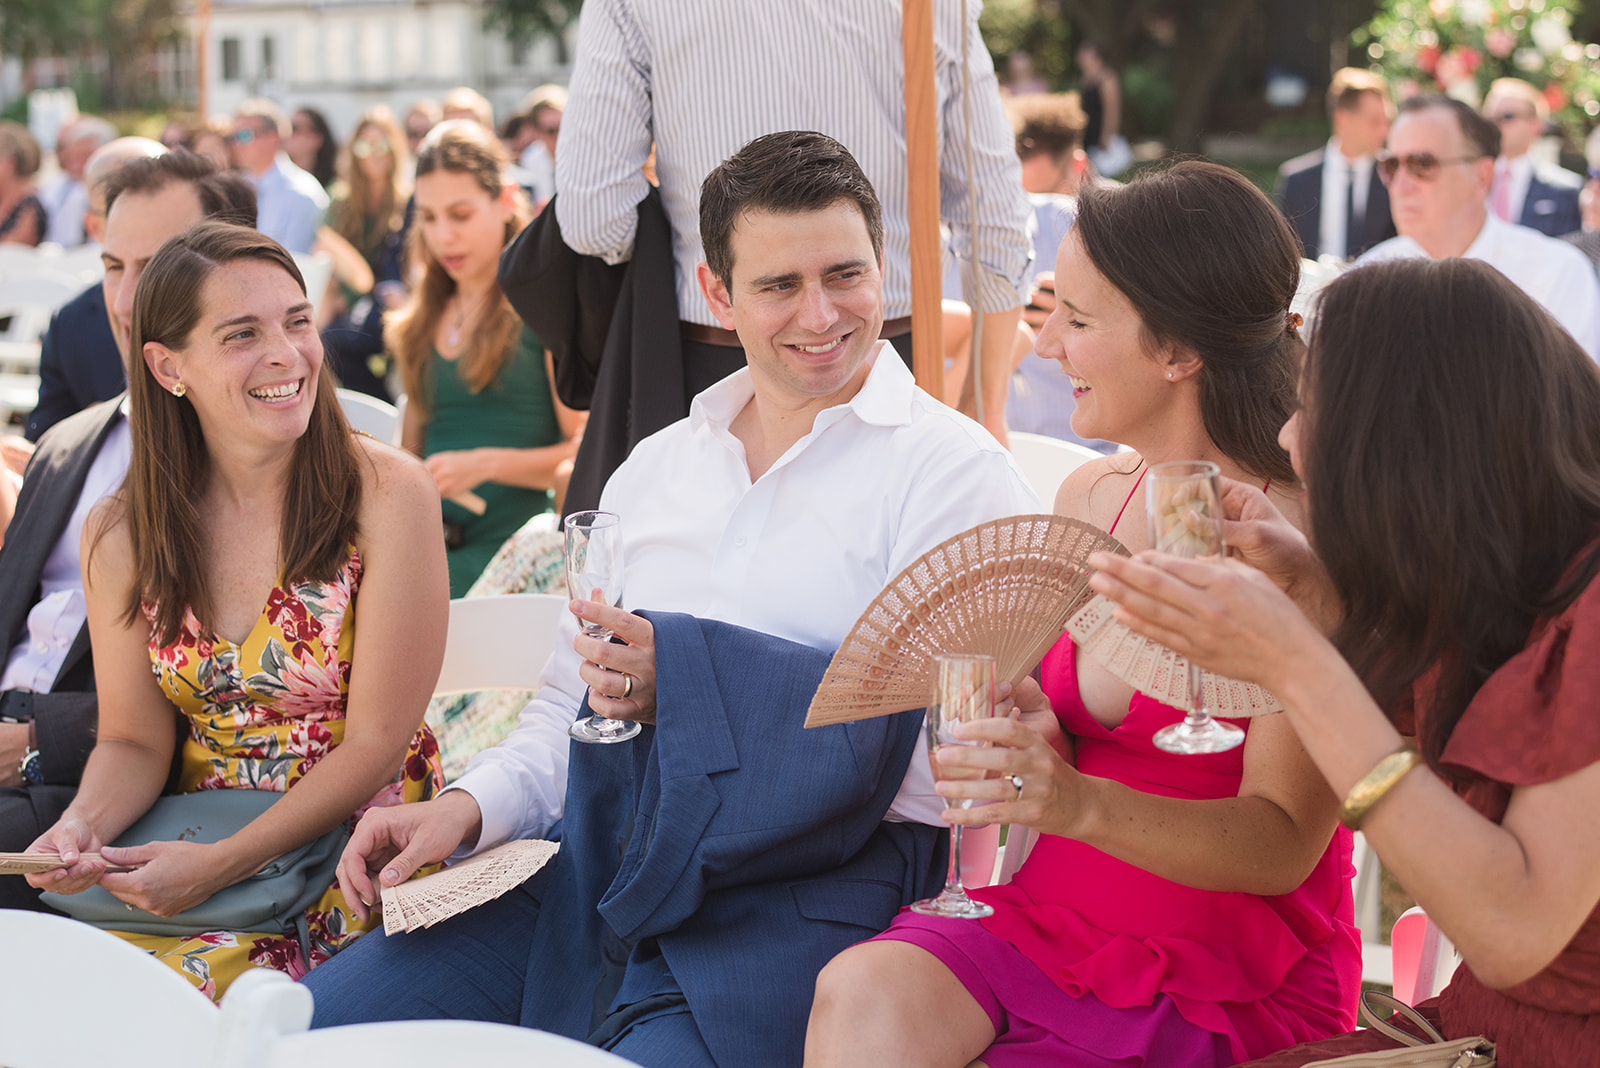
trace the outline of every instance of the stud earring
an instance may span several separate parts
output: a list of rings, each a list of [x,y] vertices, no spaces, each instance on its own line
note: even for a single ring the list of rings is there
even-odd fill
[[[171,392],[173,396],[181,398],[186,394],[187,388],[185,384],[180,380],[171,387]]]

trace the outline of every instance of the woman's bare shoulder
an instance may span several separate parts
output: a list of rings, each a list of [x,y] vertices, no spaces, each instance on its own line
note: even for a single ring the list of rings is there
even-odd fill
[[[357,432],[353,437],[362,461],[359,465],[363,481],[362,506],[362,526],[403,520],[419,510],[437,515],[439,511],[437,487],[424,465],[412,453]]]
[[[1086,462],[1070,473],[1062,483],[1055,498],[1054,511],[1058,514],[1088,522],[1104,530],[1109,530],[1118,512],[1131,493],[1143,461],[1136,453],[1124,452]]]

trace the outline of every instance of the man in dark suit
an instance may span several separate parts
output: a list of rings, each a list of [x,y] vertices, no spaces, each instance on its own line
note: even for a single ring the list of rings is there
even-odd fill
[[[1383,147],[1394,110],[1387,82],[1373,72],[1345,67],[1334,74],[1327,97],[1333,135],[1326,146],[1282,164],[1277,193],[1277,204],[1301,240],[1306,258],[1331,255],[1348,260],[1396,234],[1387,192],[1374,166],[1377,152]]]
[[[883,220],[874,190],[844,146],[819,133],[791,132],[758,137],[708,176],[699,201],[706,259],[696,273],[713,317],[738,336],[749,365],[699,393],[686,417],[641,442],[607,482],[600,507],[621,514],[628,600],[646,616],[592,601],[574,602],[575,613],[617,635],[616,643],[581,634],[569,616],[538,693],[508,740],[478,755],[462,777],[434,801],[367,813],[339,866],[346,899],[369,903],[424,864],[520,838],[560,835],[562,850],[547,871],[493,902],[406,937],[365,939],[307,975],[319,1026],[420,1016],[500,1020],[590,1039],[641,1065],[799,1065],[814,978],[831,954],[879,930],[936,877],[941,811],[926,760],[912,759],[920,716],[804,732],[804,711],[829,656],[876,593],[923,552],[975,524],[1037,507],[1006,452],[980,428],[921,392],[881,332]],[[569,743],[567,728],[590,711],[647,725],[620,745]]]
[[[37,442],[45,431],[72,414],[120,394],[126,386],[122,357],[111,331],[102,282],[95,284],[57,310],[41,341],[39,402],[24,426],[27,440]],[[101,244],[104,238],[107,183],[112,173],[129,160],[163,155],[166,150],[159,142],[143,137],[123,137],[109,142],[96,150],[85,165],[84,178],[89,190],[88,208],[81,223],[90,243]]]
[[[1500,78],[1491,83],[1482,113],[1501,131],[1501,152],[1496,164],[1489,200],[1490,209],[1501,220],[1526,226],[1555,238],[1581,229],[1582,221],[1579,200],[1585,177],[1533,157],[1528,150],[1545,134],[1550,110],[1543,94],[1528,82],[1514,78]]]
[[[80,577],[79,534],[90,509],[123,481],[133,444],[119,397],[69,416],[42,437],[30,463],[0,555],[0,618],[9,651],[0,680],[0,851],[23,851],[60,816],[72,799],[95,736],[97,717],[94,671]],[[246,181],[195,155],[176,154],[128,162],[108,182],[103,254],[106,262],[104,314],[123,359],[128,357],[132,292],[145,265],[165,241],[212,215],[254,224],[254,194]],[[0,876],[0,907],[38,908],[37,895],[19,876]]]

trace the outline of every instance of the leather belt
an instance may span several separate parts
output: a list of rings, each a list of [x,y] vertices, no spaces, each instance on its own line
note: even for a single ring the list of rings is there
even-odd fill
[[[36,696],[35,691],[18,688],[0,692],[0,722],[28,722],[34,718],[34,700]]]
[[[737,348],[743,347],[735,331],[685,321],[681,321],[681,337],[687,341],[724,347]],[[891,339],[910,333],[912,324],[910,316],[883,321],[878,337],[882,339]]]

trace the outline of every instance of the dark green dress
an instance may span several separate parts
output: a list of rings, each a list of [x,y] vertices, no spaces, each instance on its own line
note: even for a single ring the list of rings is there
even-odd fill
[[[425,455],[483,447],[531,448],[556,444],[563,440],[547,376],[543,343],[525,327],[518,337],[516,353],[501,369],[495,382],[474,395],[460,379],[458,365],[434,352],[430,372],[432,399],[425,434]],[[447,551],[452,599],[462,597],[501,545],[531,517],[552,508],[551,492],[484,482],[473,490],[488,505],[483,516],[476,516],[449,500],[442,502],[444,521],[460,525],[462,544]]]

